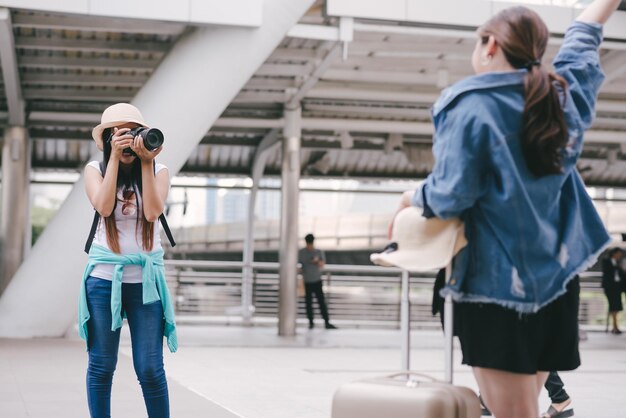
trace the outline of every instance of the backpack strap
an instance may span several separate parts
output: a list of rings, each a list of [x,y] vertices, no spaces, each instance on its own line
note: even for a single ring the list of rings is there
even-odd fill
[[[167,237],[170,243],[171,247],[175,247],[176,243],[174,239],[165,216],[163,212],[159,217],[160,222]],[[156,163],[153,159],[153,169],[156,176]]]
[[[89,253],[92,243],[95,237],[95,235],[100,218],[100,215],[98,211],[94,209],[94,215],[89,235],[85,244],[84,251],[87,253]],[[159,215],[159,220],[170,243],[171,247],[177,246],[174,239],[170,229],[166,218],[164,214]],[[99,162],[99,168],[103,176],[104,174],[104,166],[103,162]],[[156,173],[155,162],[153,166]]]
[[[170,243],[171,247],[175,247],[176,243],[174,239],[170,229],[168,223],[164,214],[161,214],[159,217],[160,222],[167,237]]]
[[[90,250],[92,243],[94,239],[98,224],[100,219],[100,215],[98,211],[94,209],[94,215],[89,235],[85,244],[84,251],[88,254]],[[104,165],[103,161],[99,161],[99,168],[102,176],[104,177]]]
[[[88,254],[90,250],[96,231],[100,217],[100,215],[95,209],[94,212],[94,217],[92,223],[92,224],[89,235],[85,244],[84,251]]]

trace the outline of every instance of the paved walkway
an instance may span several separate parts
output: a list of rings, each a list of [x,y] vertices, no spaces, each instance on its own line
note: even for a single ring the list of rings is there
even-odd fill
[[[184,326],[179,329],[180,350],[175,354],[166,353],[165,361],[169,384],[173,418],[211,417],[220,418],[329,418],[333,393],[340,384],[363,378],[384,375],[397,370],[400,363],[398,331],[346,330],[328,331],[317,329],[311,332],[303,330],[294,338],[278,338],[273,328],[253,328]],[[84,377],[86,358],[83,343],[75,338],[63,339],[0,340],[0,418],[36,417],[57,418],[89,417],[85,400]],[[589,340],[582,343],[583,366],[578,371],[562,374],[567,389],[574,401],[573,406],[579,418],[620,418],[626,416],[626,336],[617,336],[589,332]],[[125,325],[120,349],[121,353],[113,387],[113,418],[146,417],[140,390],[132,368],[128,329]],[[442,336],[438,332],[418,331],[413,333],[412,368],[440,378],[443,372]],[[476,388],[470,369],[460,364],[460,352],[456,351],[455,383]],[[546,393],[542,398],[542,408],[547,406],[548,400]]]
[[[86,400],[85,381],[86,353],[82,341],[58,339],[8,340],[0,338],[0,418],[85,418],[89,416]],[[114,381],[112,397],[112,417],[133,418],[146,416],[139,384],[133,371],[131,358],[120,354]],[[172,417],[186,418],[199,417],[234,418],[239,416],[184,387],[171,378],[168,382],[170,392]]]

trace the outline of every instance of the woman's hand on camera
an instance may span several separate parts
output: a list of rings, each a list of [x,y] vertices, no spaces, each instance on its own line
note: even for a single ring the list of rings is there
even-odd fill
[[[128,128],[120,128],[120,129],[113,127],[113,134],[110,142],[111,144],[111,157],[114,157],[118,159],[122,156],[123,150],[131,146],[133,139],[132,135],[126,134],[131,130]]]
[[[153,160],[162,150],[162,146],[159,147],[151,151],[145,148],[144,142],[142,137],[138,135],[133,140],[130,146],[137,156],[140,159],[144,162],[149,162]]]

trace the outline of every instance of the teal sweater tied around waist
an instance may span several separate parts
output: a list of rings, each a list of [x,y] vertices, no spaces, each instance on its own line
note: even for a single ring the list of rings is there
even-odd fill
[[[121,328],[123,319],[121,310],[122,292],[122,277],[124,265],[138,265],[142,267],[142,277],[143,305],[160,300],[163,307],[165,324],[164,332],[170,352],[176,352],[178,345],[174,312],[168,288],[165,279],[163,257],[164,253],[162,249],[148,253],[140,253],[120,255],[112,252],[106,248],[96,245],[92,245],[89,254],[88,264],[85,269],[81,285],[78,309],[78,325],[79,337],[88,342],[88,332],[87,323],[90,318],[86,295],[86,281],[97,264],[111,264],[115,265],[112,281],[111,303],[112,325],[111,332]]]

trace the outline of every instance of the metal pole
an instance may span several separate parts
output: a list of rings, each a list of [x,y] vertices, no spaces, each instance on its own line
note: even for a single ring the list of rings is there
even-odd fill
[[[401,301],[400,312],[401,328],[402,342],[401,340],[402,371],[410,372],[410,295],[409,276],[409,272],[405,270],[402,272],[401,287]]]
[[[453,375],[452,371],[453,359],[453,306],[452,297],[448,294],[445,298],[444,307],[444,326],[445,348],[445,381],[451,384],[453,381]],[[446,266],[446,283],[449,279],[451,274],[451,265]]]
[[[243,250],[243,260],[241,298],[241,312],[243,324],[248,326],[252,324],[252,316],[255,311],[255,307],[253,303],[253,291],[254,281],[252,264],[254,260],[254,219],[256,200],[258,194],[260,181],[263,175],[268,155],[279,142],[279,130],[273,129],[266,135],[258,146],[254,158],[252,172],[252,185],[249,196],[248,205],[248,212],[246,222],[246,232]]]
[[[280,274],[278,332],[280,336],[293,336],[296,332],[297,306],[297,291],[296,278],[297,272],[299,201],[300,158],[301,136],[301,109],[299,108],[285,110],[285,124],[283,142],[281,200],[280,247],[279,252]]]
[[[247,326],[251,325],[252,319],[252,315],[255,311],[252,298],[253,274],[253,270],[251,264],[254,258],[254,216],[257,193],[258,193],[258,179],[253,179],[253,185],[249,195],[248,206],[248,216],[246,220],[246,235],[244,245],[243,258],[244,266],[242,272],[241,297],[242,323]]]
[[[0,295],[6,288],[25,257],[26,247],[31,245],[25,240],[31,235],[27,230],[30,226],[29,193],[29,147],[27,130],[21,126],[10,126],[5,132],[2,160],[2,203],[0,227],[0,235],[2,239],[2,267],[0,279]]]

